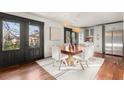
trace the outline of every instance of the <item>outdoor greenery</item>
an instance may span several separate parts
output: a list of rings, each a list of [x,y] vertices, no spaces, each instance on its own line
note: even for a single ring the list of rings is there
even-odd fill
[[[20,25],[21,24],[12,22],[4,21],[3,22],[3,49],[2,47],[3,51],[11,50],[15,50],[20,49]]]
[[[13,22],[3,21],[3,31],[2,29],[3,33],[2,31],[3,35],[3,48],[2,46],[3,51],[14,50],[20,49],[20,24],[18,23]],[[39,26],[29,25],[29,46],[32,48],[39,47],[40,45],[40,34],[39,36],[40,32]]]
[[[5,51],[6,50],[13,50],[21,48],[20,47],[20,43],[18,41],[15,45],[11,42],[13,41],[8,40],[10,41],[7,41],[5,42],[3,47]]]

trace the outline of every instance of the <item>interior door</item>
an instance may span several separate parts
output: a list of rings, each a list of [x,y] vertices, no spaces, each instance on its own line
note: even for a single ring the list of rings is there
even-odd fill
[[[123,56],[123,31],[119,30],[120,31],[113,31],[113,55],[116,55]]]
[[[30,21],[27,27],[28,29],[26,37],[27,40],[26,45],[26,59],[32,61],[30,60],[40,59],[38,58],[43,58],[44,52],[43,45],[44,47],[43,33],[43,24],[38,22],[32,21]]]
[[[105,34],[105,53],[108,54],[113,54],[113,53],[112,50],[113,52],[112,46],[113,48],[112,40],[113,34],[112,36],[112,31],[106,31]]]

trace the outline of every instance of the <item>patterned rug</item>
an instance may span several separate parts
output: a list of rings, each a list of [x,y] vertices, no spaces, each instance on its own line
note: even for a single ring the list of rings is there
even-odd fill
[[[85,70],[82,70],[81,66],[79,65],[81,64],[76,64],[76,66],[70,67],[71,66],[66,66],[63,64],[62,63],[61,70],[59,70],[59,68],[60,62],[56,62],[53,66],[53,64],[55,60],[51,59],[53,58],[48,58],[41,60],[36,61],[36,63],[40,65],[42,67],[49,73],[58,80],[94,80],[98,71],[103,63],[104,61],[104,59],[103,58],[93,57],[91,58],[90,58],[88,63],[88,67],[87,68],[85,64],[84,66]]]

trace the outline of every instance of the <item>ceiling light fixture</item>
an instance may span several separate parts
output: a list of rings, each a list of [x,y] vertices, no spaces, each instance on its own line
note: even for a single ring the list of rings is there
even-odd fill
[[[73,31],[79,33],[80,32],[80,28],[79,27],[75,27],[74,29],[73,27]]]
[[[68,21],[64,21],[64,27],[68,27],[69,26],[69,22]]]

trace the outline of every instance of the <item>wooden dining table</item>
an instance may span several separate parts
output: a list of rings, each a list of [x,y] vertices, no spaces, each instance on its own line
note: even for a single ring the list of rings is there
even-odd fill
[[[66,59],[67,65],[72,66],[74,66],[74,60],[73,56],[81,53],[82,51],[83,53],[83,48],[84,50],[83,46],[79,45],[70,45],[64,46],[65,45],[61,46],[61,53],[68,55],[68,58]]]

